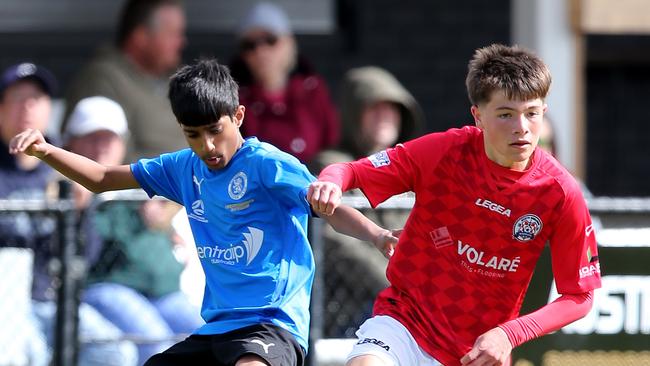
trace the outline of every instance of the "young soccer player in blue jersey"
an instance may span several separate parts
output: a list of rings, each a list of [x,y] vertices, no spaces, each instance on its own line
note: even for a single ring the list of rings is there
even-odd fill
[[[306,199],[307,186],[315,179],[297,159],[255,138],[243,139],[238,129],[244,121],[245,107],[238,104],[238,89],[227,68],[214,61],[205,60],[179,70],[171,79],[169,97],[173,110],[190,148],[127,165],[108,167],[48,144],[38,130],[28,130],[14,137],[10,144],[10,153],[24,152],[37,157],[94,192],[142,187],[150,196],[159,195],[185,205],[206,279],[202,315],[206,323],[191,336],[150,359],[145,365],[198,365],[275,366],[302,365],[307,347],[309,320],[308,308],[314,271],[314,261],[307,237],[307,220],[312,211]],[[389,231],[379,227],[355,210],[345,207],[325,219],[338,231],[372,242],[382,250],[391,250],[396,240]]]

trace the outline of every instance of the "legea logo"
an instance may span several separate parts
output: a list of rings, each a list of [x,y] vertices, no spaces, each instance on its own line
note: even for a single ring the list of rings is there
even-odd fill
[[[263,243],[264,235],[264,231],[251,227],[247,227],[248,231],[242,234],[244,238],[241,243],[234,244],[207,246],[197,246],[197,252],[200,259],[205,259],[209,260],[214,264],[220,264],[233,265],[238,264],[244,260],[247,266],[253,261],[259,252]]]
[[[486,208],[490,210],[498,213],[505,216],[510,217],[511,213],[511,210],[491,201],[479,198],[478,198],[475,204],[477,206]]]

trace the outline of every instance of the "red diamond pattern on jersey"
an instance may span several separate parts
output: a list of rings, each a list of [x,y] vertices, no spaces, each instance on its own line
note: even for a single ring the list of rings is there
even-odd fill
[[[424,350],[445,365],[459,365],[461,357],[470,350],[477,337],[488,330],[517,316],[536,263],[543,247],[559,221],[566,194],[563,181],[572,178],[545,155],[536,151],[532,166],[515,182],[500,191],[486,160],[480,131],[472,127],[445,133],[428,135],[388,151],[392,165],[375,168],[363,160],[353,165],[358,185],[375,205],[392,192],[381,192],[379,187],[390,187],[391,180],[413,181],[416,202],[387,270],[391,286],[378,295],[374,311],[375,315],[390,315],[404,324]],[[544,227],[531,241],[519,242],[513,236],[513,227],[519,217],[532,213],[541,219]],[[432,232],[440,232],[447,229],[452,245],[436,246]],[[478,204],[478,199],[487,200],[511,211],[509,216]],[[450,143],[446,139],[458,140],[460,134],[463,138],[460,143]],[[436,164],[431,165],[432,155],[440,157]],[[569,270],[577,272],[579,263],[574,263]],[[443,150],[436,150],[438,146],[449,147]],[[573,274],[562,277],[577,278]]]

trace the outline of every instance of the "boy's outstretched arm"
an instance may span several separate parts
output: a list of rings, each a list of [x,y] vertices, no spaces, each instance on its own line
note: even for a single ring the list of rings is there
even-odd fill
[[[129,165],[106,167],[92,160],[57,147],[46,142],[41,132],[37,130],[28,129],[15,136],[9,143],[9,150],[11,154],[23,153],[37,157],[70,179],[79,183],[92,192],[98,193],[106,191],[139,188],[141,188],[131,171]]]
[[[401,230],[397,230],[393,231],[385,229],[377,225],[357,210],[351,207],[344,205],[340,205],[333,214],[320,216],[327,221],[337,232],[354,237],[360,240],[371,242],[385,257],[390,258],[393,254]]]

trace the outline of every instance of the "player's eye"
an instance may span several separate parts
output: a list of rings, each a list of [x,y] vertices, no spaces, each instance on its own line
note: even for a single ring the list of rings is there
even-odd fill
[[[498,115],[498,118],[504,119],[511,118],[511,114],[509,113],[503,113]]]

